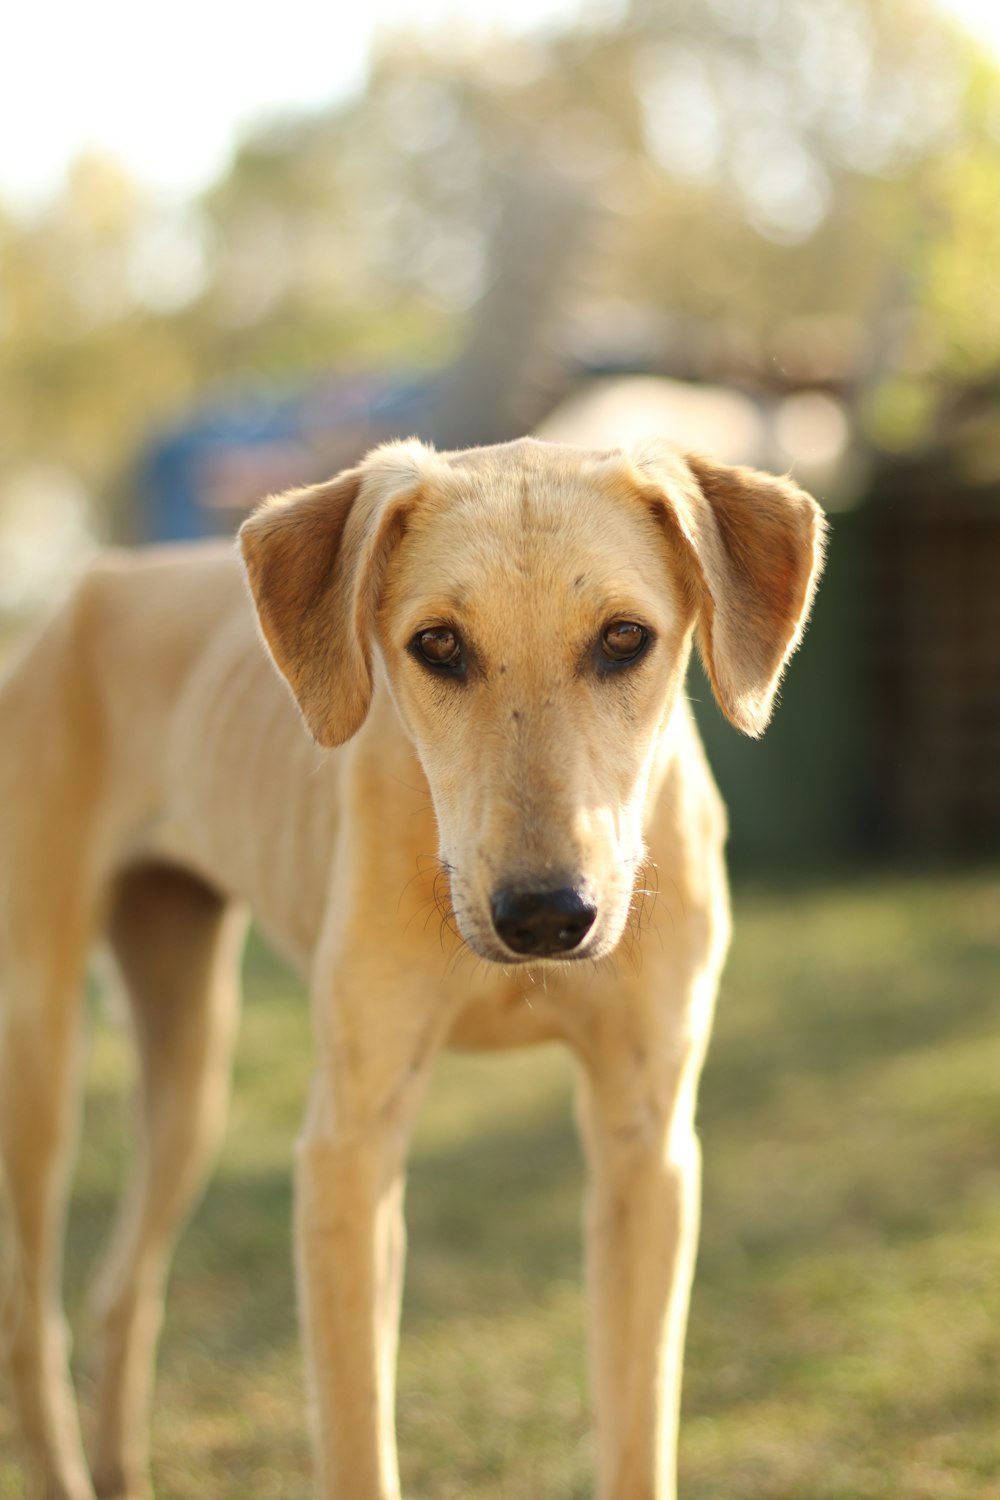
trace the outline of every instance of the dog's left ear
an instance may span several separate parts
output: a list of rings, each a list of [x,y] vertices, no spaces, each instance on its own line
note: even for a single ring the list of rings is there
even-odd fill
[[[682,563],[699,613],[698,640],[700,652],[721,709],[735,726],[752,737],[760,736],[770,719],[776,691],[788,660],[801,639],[822,565],[825,522],[818,503],[791,481],[693,455],[660,465],[655,455],[639,456],[639,469],[647,477],[661,480],[652,504],[681,546]]]
[[[274,662],[290,688],[309,729],[320,744],[332,748],[345,742],[359,729],[367,716],[373,689],[371,645],[378,594],[384,565],[419,489],[421,444],[391,444],[374,451],[363,463],[328,482],[267,500],[240,528],[239,543],[261,630]]]

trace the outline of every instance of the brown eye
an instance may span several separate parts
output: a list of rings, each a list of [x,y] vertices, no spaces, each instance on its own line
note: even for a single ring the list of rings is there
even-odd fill
[[[412,644],[415,651],[424,662],[433,667],[457,668],[462,662],[462,650],[460,641],[455,631],[448,627],[434,627],[419,631]]]
[[[644,627],[634,622],[626,621],[615,621],[606,628],[601,639],[601,652],[606,661],[613,664],[623,664],[635,660],[641,654],[649,639],[649,633]]]

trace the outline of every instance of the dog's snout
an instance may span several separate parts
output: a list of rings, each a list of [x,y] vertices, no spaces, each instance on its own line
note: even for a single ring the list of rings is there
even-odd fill
[[[491,903],[491,913],[496,932],[508,948],[519,955],[550,957],[569,952],[578,947],[594,923],[598,910],[569,886],[547,891],[524,891],[502,888],[494,896]]]

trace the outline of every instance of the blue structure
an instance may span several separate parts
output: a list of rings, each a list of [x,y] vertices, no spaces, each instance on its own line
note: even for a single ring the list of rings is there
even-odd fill
[[[188,540],[231,531],[243,513],[267,493],[292,484],[314,482],[357,460],[371,445],[393,438],[419,435],[433,440],[441,377],[433,376],[409,381],[360,376],[325,380],[296,391],[235,393],[205,406],[150,441],[139,458],[136,474],[136,539],[148,542]],[[238,492],[221,503],[213,495],[226,468],[241,468],[244,494]]]

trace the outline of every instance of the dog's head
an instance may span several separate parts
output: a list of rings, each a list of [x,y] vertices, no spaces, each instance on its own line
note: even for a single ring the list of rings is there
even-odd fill
[[[431,790],[459,929],[479,955],[501,963],[605,956],[622,936],[643,851],[642,824],[647,795],[696,633],[713,689],[726,716],[748,735],[763,732],[786,661],[798,642],[819,571],[823,522],[816,504],[792,483],[653,446],[632,454],[595,452],[528,440],[444,455],[415,442],[386,445],[334,481],[266,503],[241,529],[243,554],[265,641],[318,742],[335,747],[353,736],[366,719],[380,656],[398,713],[417,750]]]

